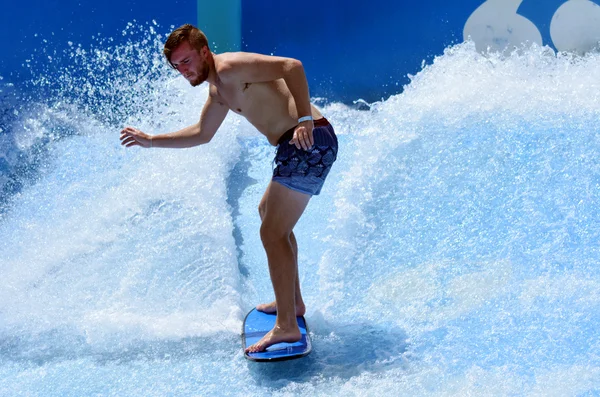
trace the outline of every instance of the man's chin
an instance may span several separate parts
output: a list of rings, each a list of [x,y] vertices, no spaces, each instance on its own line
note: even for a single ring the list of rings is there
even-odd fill
[[[200,79],[196,79],[194,80],[189,80],[189,82],[191,85],[191,86],[195,87],[202,84],[205,80]]]

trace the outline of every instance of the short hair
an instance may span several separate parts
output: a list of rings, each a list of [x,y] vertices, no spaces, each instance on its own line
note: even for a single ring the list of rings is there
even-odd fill
[[[165,43],[163,52],[170,65],[175,69],[175,67],[171,62],[171,56],[173,51],[183,42],[187,41],[196,51],[200,52],[204,46],[208,47],[208,41],[204,33],[196,27],[190,24],[185,24],[174,30],[168,37]]]

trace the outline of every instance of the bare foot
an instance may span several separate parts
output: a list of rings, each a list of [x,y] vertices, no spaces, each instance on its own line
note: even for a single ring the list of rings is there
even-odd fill
[[[256,307],[257,310],[266,313],[275,313],[277,312],[277,308],[276,301],[266,304],[261,304],[257,306]],[[306,310],[304,303],[303,302],[301,303],[296,305],[296,316],[302,316],[305,314]]]
[[[278,343],[285,342],[290,343],[298,341],[301,339],[301,334],[297,326],[292,330],[285,330],[279,327],[280,326],[275,326],[272,330],[267,333],[261,340],[254,344],[246,348],[245,352],[258,352],[263,351],[268,348],[268,347]]]

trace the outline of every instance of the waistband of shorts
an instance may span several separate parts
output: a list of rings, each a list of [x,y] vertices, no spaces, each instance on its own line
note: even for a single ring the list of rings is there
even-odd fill
[[[284,133],[279,139],[277,143],[279,145],[283,142],[291,140],[293,138],[293,134],[296,127],[297,126],[295,126]],[[314,128],[323,127],[329,126],[330,124],[328,120],[324,117],[321,118],[313,121]]]

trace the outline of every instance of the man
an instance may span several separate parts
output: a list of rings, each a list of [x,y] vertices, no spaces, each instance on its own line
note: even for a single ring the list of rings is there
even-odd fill
[[[299,285],[297,259],[298,251],[293,229],[306,207],[312,195],[318,195],[337,154],[337,139],[331,125],[310,102],[307,80],[301,62],[295,59],[240,52],[234,53],[213,54],[203,33],[192,25],[186,24],[171,33],[164,46],[164,53],[171,66],[177,70],[194,86],[209,82],[209,94],[198,123],[176,132],[151,136],[131,127],[123,128],[120,139],[123,146],[131,146],[171,148],[185,148],[208,143],[215,134],[230,110],[243,116],[265,136],[271,144],[278,147],[273,175],[259,206],[261,221],[260,236],[267,255],[269,269],[276,301],[256,306],[259,311],[277,313],[276,326],[258,342],[247,348],[246,352],[259,352],[276,343],[299,341],[301,336],[295,317],[306,313]]]

